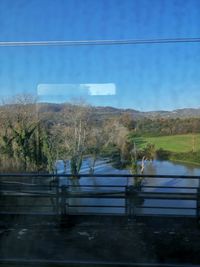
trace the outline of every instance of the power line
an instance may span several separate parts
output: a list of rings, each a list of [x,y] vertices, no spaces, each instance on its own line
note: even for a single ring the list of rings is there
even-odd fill
[[[38,41],[0,41],[0,47],[17,47],[22,46],[20,47],[27,46],[90,46],[111,45],[133,45],[154,44],[159,44],[180,43],[200,43],[200,39],[199,37],[197,38],[175,38],[155,39],[134,39],[114,40],[80,40],[74,41],[70,40],[66,40]]]

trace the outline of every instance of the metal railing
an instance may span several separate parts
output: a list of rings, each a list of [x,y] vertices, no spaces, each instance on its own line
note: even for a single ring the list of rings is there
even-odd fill
[[[70,174],[10,174],[6,174],[0,174],[0,206],[1,214],[27,214],[64,216],[73,215],[95,215],[99,214],[104,215],[115,215],[126,216],[133,218],[138,215],[148,215],[187,216],[200,217],[200,201],[199,176],[165,175],[140,175],[118,174],[96,174],[92,175],[86,174],[79,174],[76,179],[72,179]],[[168,184],[155,184],[158,179],[165,181],[170,178],[171,182],[181,178],[181,181],[193,181],[193,185],[189,186],[180,186]],[[140,177],[145,181],[140,188],[134,186],[134,178]],[[154,183],[154,184],[148,183],[150,178]],[[65,182],[63,185],[63,178]]]

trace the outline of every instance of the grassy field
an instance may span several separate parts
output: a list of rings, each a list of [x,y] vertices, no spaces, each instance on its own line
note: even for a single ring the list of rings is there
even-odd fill
[[[148,143],[155,144],[156,149],[161,149],[159,148],[173,152],[182,153],[192,151],[194,146],[194,151],[200,150],[200,134],[189,134],[185,135],[176,135],[170,136],[150,137],[138,137],[134,139],[134,140],[139,148],[141,148],[145,147]]]

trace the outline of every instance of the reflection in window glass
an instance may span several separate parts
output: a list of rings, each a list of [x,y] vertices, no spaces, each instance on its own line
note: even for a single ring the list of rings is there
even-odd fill
[[[31,264],[50,266],[59,265],[73,266],[100,265],[138,265],[161,264],[185,263],[196,264],[200,262],[199,230],[196,223],[199,219],[200,135],[200,67],[200,29],[199,25],[200,9],[200,1],[158,0],[95,0],[15,0],[1,0],[0,17],[0,201],[1,210],[0,237],[0,264],[23,266]]]

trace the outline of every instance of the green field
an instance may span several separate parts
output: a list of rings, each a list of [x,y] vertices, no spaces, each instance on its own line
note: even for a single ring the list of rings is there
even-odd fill
[[[200,134],[189,134],[185,135],[178,135],[168,136],[148,137],[141,137],[133,138],[136,144],[139,148],[144,148],[148,143],[155,144],[156,149],[160,149],[161,148],[168,151],[180,153],[183,153],[191,151],[192,151],[194,147],[194,151],[200,150]]]

